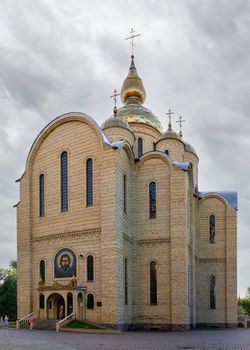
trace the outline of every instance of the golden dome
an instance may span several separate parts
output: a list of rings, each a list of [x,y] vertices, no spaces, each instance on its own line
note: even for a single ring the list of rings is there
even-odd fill
[[[138,76],[136,68],[134,62],[134,57],[132,54],[131,59],[131,64],[129,70],[129,72],[126,78],[123,83],[123,85],[121,91],[121,99],[123,103],[125,103],[128,97],[138,97],[141,103],[144,103],[146,97],[146,93],[141,78]]]
[[[141,104],[145,101],[146,93],[141,79],[138,75],[134,62],[134,57],[132,54],[131,59],[131,63],[128,75],[125,79],[121,91],[121,100],[125,105],[118,109],[117,116],[119,118],[125,120],[129,123],[139,123],[148,125],[153,127],[161,132],[162,128],[161,124],[157,117],[148,109]]]
[[[129,97],[126,102],[126,103],[123,107],[119,108],[117,114],[117,118],[123,119],[127,121],[129,123],[136,123],[145,124],[153,127],[159,131],[161,132],[162,128],[161,124],[157,117],[148,109],[141,104],[138,98],[134,97]]]

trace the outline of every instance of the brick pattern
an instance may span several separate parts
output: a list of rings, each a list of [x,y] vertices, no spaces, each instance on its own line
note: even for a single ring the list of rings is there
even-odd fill
[[[160,140],[161,134],[149,125],[131,124],[132,131],[117,127],[105,129],[112,143],[122,139],[129,143],[119,150],[104,145],[96,128],[86,120],[67,116],[55,127],[47,128],[41,142],[36,144],[30,156],[26,171],[20,182],[20,202],[17,209],[18,281],[18,318],[22,317],[34,310],[40,317],[44,316],[44,311],[39,310],[39,263],[42,258],[46,264],[46,285],[52,286],[54,282],[54,256],[60,248],[70,248],[75,252],[77,259],[77,286],[85,288],[84,299],[88,293],[93,293],[95,300],[94,310],[86,310],[86,299],[84,311],[87,320],[112,326],[134,328],[188,329],[196,324],[215,324],[232,325],[236,323],[236,211],[223,200],[215,196],[200,200],[192,194],[198,182],[198,156],[185,151],[183,143],[177,140]],[[69,211],[61,213],[60,208],[60,156],[63,150],[68,152],[69,195]],[[94,162],[94,206],[86,207],[86,161],[90,156]],[[149,266],[151,261],[157,261],[157,305],[150,305],[149,282]],[[149,219],[149,196],[148,185],[155,180],[157,188],[157,211],[155,219]],[[45,176],[45,217],[39,217],[39,176],[42,172]],[[209,310],[209,287],[208,280],[210,274],[216,275],[216,310]],[[94,255],[94,282],[86,282],[86,259],[89,254]],[[209,226],[208,217],[213,213],[216,217],[216,239],[214,244],[209,243]],[[188,173],[172,166],[170,158],[177,161],[190,161],[194,167]],[[128,305],[125,305],[124,284],[124,258],[128,260]],[[137,138],[142,136],[144,156],[137,163]],[[125,174],[127,181],[127,213],[123,207],[123,178]],[[156,151],[170,150],[170,157],[155,152],[150,154],[156,141]],[[66,285],[70,279],[60,279],[60,283]],[[66,299],[67,291],[60,292]],[[46,291],[46,301],[51,293]],[[74,293],[74,306],[77,297]],[[98,308],[96,302],[102,302]]]

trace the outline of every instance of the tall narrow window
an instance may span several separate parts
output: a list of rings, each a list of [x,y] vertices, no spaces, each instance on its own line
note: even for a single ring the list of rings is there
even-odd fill
[[[216,281],[215,280],[215,276],[213,275],[209,277],[209,281],[210,287],[209,285],[210,299],[210,309],[216,309],[216,298],[215,285]]]
[[[165,154],[168,155],[169,155],[169,150],[165,150]]]
[[[123,175],[123,205],[124,213],[127,213],[127,179],[126,175]]]
[[[44,295],[42,294],[40,294],[39,299],[39,307],[40,309],[44,309]]]
[[[87,309],[94,309],[94,298],[93,294],[88,294],[87,297]]]
[[[209,220],[209,242],[211,243],[215,243],[215,220],[216,222],[215,218],[215,215],[210,215]]]
[[[68,156],[66,151],[64,151],[61,155],[61,211],[68,211]]]
[[[39,214],[41,217],[45,215],[45,201],[44,184],[44,174],[41,174],[39,178]]]
[[[156,184],[155,182],[151,182],[149,185],[149,218],[156,218]]]
[[[92,206],[93,204],[93,161],[90,157],[86,162],[86,199],[86,205],[88,206]]]
[[[140,138],[138,138],[138,158],[140,158],[143,154],[143,140]]]
[[[41,283],[45,283],[45,262],[46,261],[42,260],[40,262],[40,281]]]
[[[128,269],[127,258],[125,258],[124,263],[124,299],[125,305],[128,305]]]
[[[150,304],[152,305],[156,305],[157,303],[157,266],[156,262],[152,261],[150,264]]]
[[[87,280],[88,282],[92,282],[94,279],[94,259],[92,255],[89,255],[87,258]]]

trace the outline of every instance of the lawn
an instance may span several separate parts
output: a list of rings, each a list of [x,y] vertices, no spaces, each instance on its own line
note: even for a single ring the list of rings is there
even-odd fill
[[[64,327],[68,328],[83,329],[100,329],[102,328],[95,325],[81,321],[77,320],[74,320],[70,322]]]

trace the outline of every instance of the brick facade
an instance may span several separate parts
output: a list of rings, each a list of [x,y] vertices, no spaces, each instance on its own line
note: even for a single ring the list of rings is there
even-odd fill
[[[116,126],[102,130],[90,117],[80,113],[69,113],[55,119],[38,135],[28,155],[25,172],[20,180],[20,201],[17,207],[18,287],[18,319],[34,311],[39,318],[56,318],[59,300],[63,301],[66,315],[71,302],[70,310],[79,318],[119,328],[146,329],[185,330],[201,325],[234,326],[236,322],[237,291],[236,260],[236,209],[222,196],[216,193],[200,197],[198,189],[198,158],[194,150],[188,148],[183,140],[178,137],[168,137],[152,126],[141,123],[130,123],[130,129]],[[76,275],[70,278],[54,278],[54,255],[63,248],[70,248],[76,255]],[[68,153],[68,211],[61,212],[61,181],[60,158],[63,151]],[[86,161],[90,157],[93,161],[93,206],[86,206]],[[154,306],[150,304],[150,265],[152,261],[156,262],[157,286],[157,302]],[[149,185],[153,180],[156,184],[156,218],[149,219]],[[45,180],[45,216],[39,217],[39,177],[43,173]],[[215,243],[209,243],[209,215],[216,215]],[[94,281],[87,281],[87,258],[91,254],[94,259]],[[215,276],[215,309],[210,309],[210,276]],[[143,140],[143,156],[138,160],[137,137]],[[94,308],[87,309],[87,298],[90,293],[94,296]],[[45,261],[45,281],[41,281],[40,260]],[[126,214],[124,210],[124,175],[126,175]],[[125,284],[125,258],[127,262],[127,287]],[[125,301],[125,287],[127,288],[127,305]],[[44,300],[44,306],[40,302],[41,295]],[[190,165],[185,168],[185,161]]]

